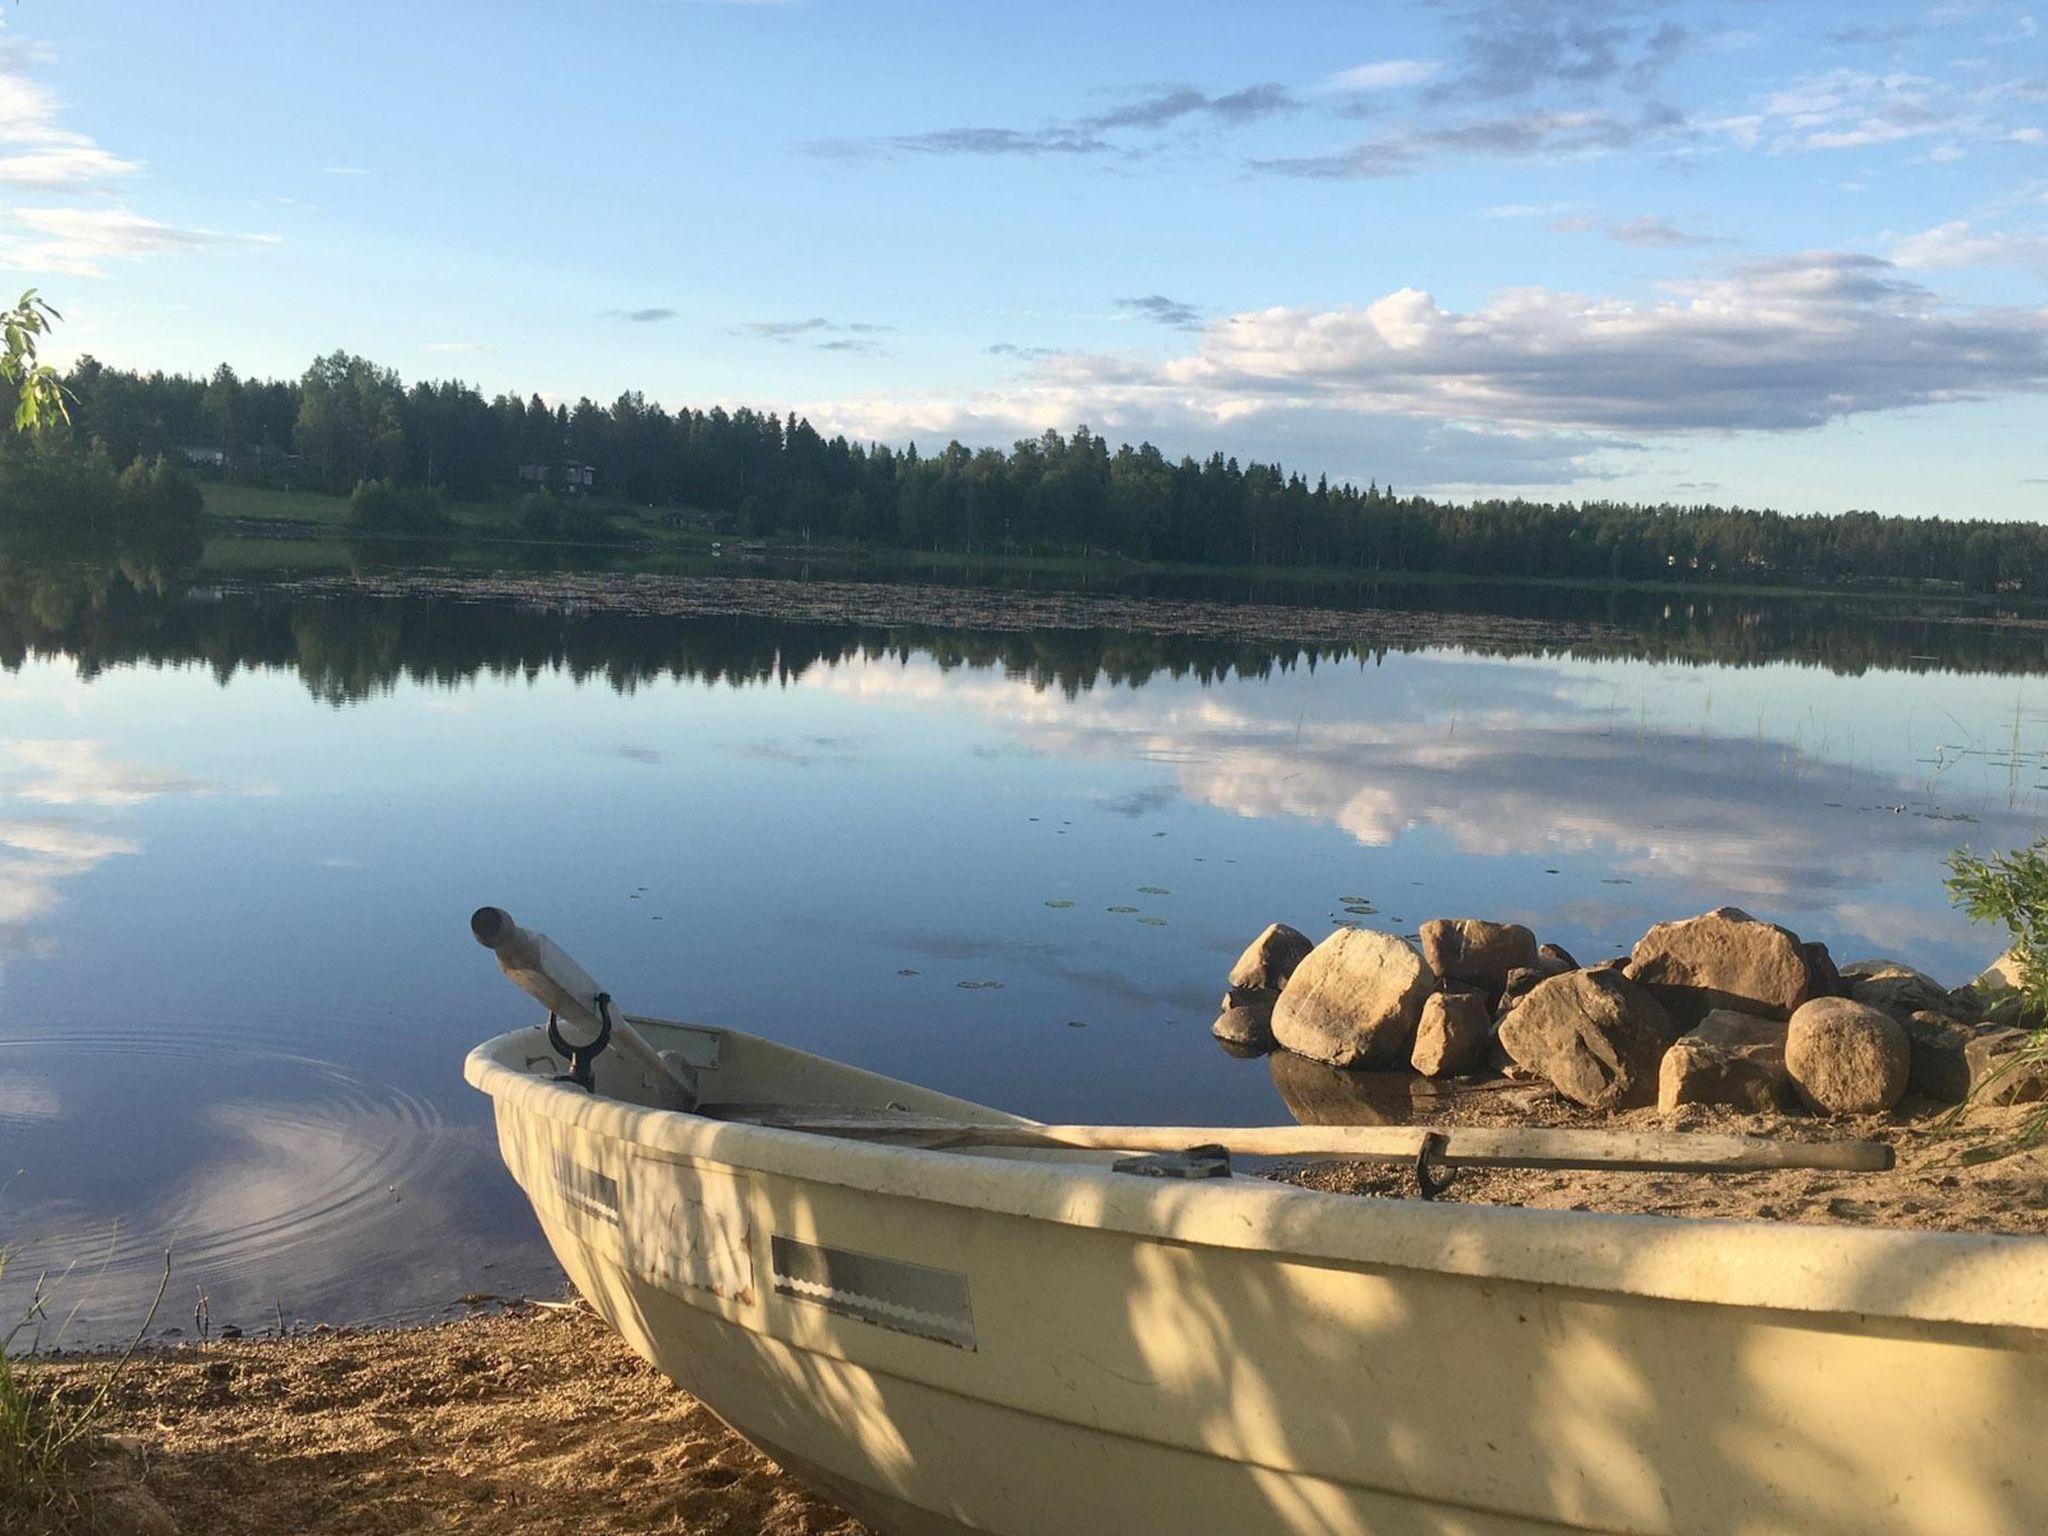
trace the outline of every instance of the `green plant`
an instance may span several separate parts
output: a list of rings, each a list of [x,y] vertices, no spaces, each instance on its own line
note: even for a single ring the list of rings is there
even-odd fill
[[[40,1278],[24,1309],[0,1335],[0,1528],[59,1536],[98,1529],[89,1494],[76,1475],[79,1458],[105,1416],[110,1392],[147,1334],[162,1301],[170,1279],[170,1256],[166,1254],[164,1276],[146,1316],[125,1350],[109,1364],[83,1399],[62,1395],[32,1359],[16,1355],[15,1347],[25,1333],[46,1317],[47,1292]],[[0,1275],[4,1275],[8,1255],[0,1249]]]
[[[1965,848],[1950,855],[1950,877],[1945,883],[1953,901],[1962,906],[1974,921],[2002,923],[2013,937],[2009,955],[2022,1018],[2036,1023],[2029,1041],[1976,1090],[1980,1096],[2014,1074],[2048,1068],[2048,986],[2048,838],[2025,848],[1980,859]],[[2014,1146],[2036,1144],[2048,1133],[2048,1104],[2042,1104],[2010,1140]]]
[[[50,332],[52,322],[63,317],[32,289],[28,289],[13,308],[0,313],[0,381],[17,391],[13,425],[17,431],[33,433],[56,421],[69,422],[66,392],[54,367],[38,362],[38,340]]]
[[[350,499],[348,522],[352,530],[363,533],[414,536],[440,536],[452,532],[454,525],[441,492],[432,488],[401,488],[386,480],[368,480],[357,483]]]

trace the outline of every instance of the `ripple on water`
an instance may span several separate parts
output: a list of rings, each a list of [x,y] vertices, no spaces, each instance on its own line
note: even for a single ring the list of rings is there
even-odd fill
[[[0,1132],[32,1124],[7,1161],[23,1170],[5,1197],[8,1236],[20,1266],[7,1288],[11,1294],[27,1270],[57,1276],[54,1334],[68,1341],[104,1341],[137,1324],[171,1251],[175,1281],[158,1325],[189,1320],[196,1292],[208,1292],[214,1321],[259,1322],[279,1306],[290,1316],[322,1307],[398,1312],[440,1299],[439,1289],[484,1260],[461,1232],[466,1216],[500,1207],[472,1198],[480,1175],[491,1176],[489,1138],[450,1122],[437,1106],[396,1084],[238,1031],[201,1028],[0,1039]],[[389,1278],[403,1268],[418,1295],[393,1292]]]

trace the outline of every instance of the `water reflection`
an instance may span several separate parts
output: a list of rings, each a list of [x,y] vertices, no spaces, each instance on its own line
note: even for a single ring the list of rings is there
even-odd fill
[[[218,1320],[433,1312],[464,1292],[537,1284],[547,1270],[523,1205],[496,1168],[487,1111],[457,1076],[469,1045],[526,1017],[467,939],[462,918],[484,900],[532,914],[640,1009],[725,1023],[1048,1119],[1205,1123],[1409,1119],[1416,1089],[1281,1058],[1229,1060],[1207,1034],[1226,967],[1252,933],[1277,918],[1319,935],[1343,920],[1409,933],[1427,916],[1475,913],[1527,922],[1587,960],[1626,946],[1651,922],[1735,899],[1851,957],[1893,950],[1954,981],[1998,948],[1946,906],[1939,862],[1956,842],[2009,847],[2035,835],[2048,726],[2035,706],[2036,637],[1870,621],[1801,639],[1842,669],[1766,661],[1757,631],[1714,612],[1651,618],[1636,637],[1518,655],[1233,643],[1075,630],[983,633],[212,591],[110,566],[41,579],[0,555],[0,1175],[0,1242],[24,1243],[81,1277],[80,1335],[117,1336],[169,1243],[180,1256],[181,1317],[204,1285]],[[1699,659],[1727,628],[1736,666]]]

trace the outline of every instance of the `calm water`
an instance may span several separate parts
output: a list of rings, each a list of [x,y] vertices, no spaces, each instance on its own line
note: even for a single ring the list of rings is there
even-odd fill
[[[636,1010],[726,1023],[1041,1117],[1273,1122],[1324,1085],[1223,1056],[1206,1030],[1231,957],[1268,920],[1322,933],[1348,917],[1404,934],[1434,914],[1518,919],[1589,960],[1627,947],[1649,922],[1732,901],[1832,944],[1839,959],[1898,952],[1953,982],[2000,947],[1947,909],[1938,876],[1952,846],[2014,846],[2040,831],[2048,685],[1968,631],[1806,638],[1853,656],[1854,674],[1761,658],[1753,626],[1732,625],[1742,664],[1423,652],[1359,657],[1097,635],[917,635],[737,621],[648,621],[380,603],[227,601],[95,583],[14,591],[0,645],[0,1178],[0,1242],[15,1247],[10,1297],[40,1268],[62,1275],[46,1339],[109,1339],[137,1319],[170,1247],[176,1267],[161,1327],[187,1327],[202,1289],[215,1325],[433,1315],[465,1292],[544,1288],[555,1277],[522,1202],[497,1164],[485,1104],[459,1080],[465,1050],[531,1014],[465,932],[470,909],[493,901],[555,936]]]

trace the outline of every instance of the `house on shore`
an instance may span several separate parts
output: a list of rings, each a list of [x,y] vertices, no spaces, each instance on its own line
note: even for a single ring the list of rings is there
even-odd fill
[[[565,495],[589,494],[595,488],[596,467],[586,464],[564,462],[560,463],[528,463],[517,466],[519,480]]]

